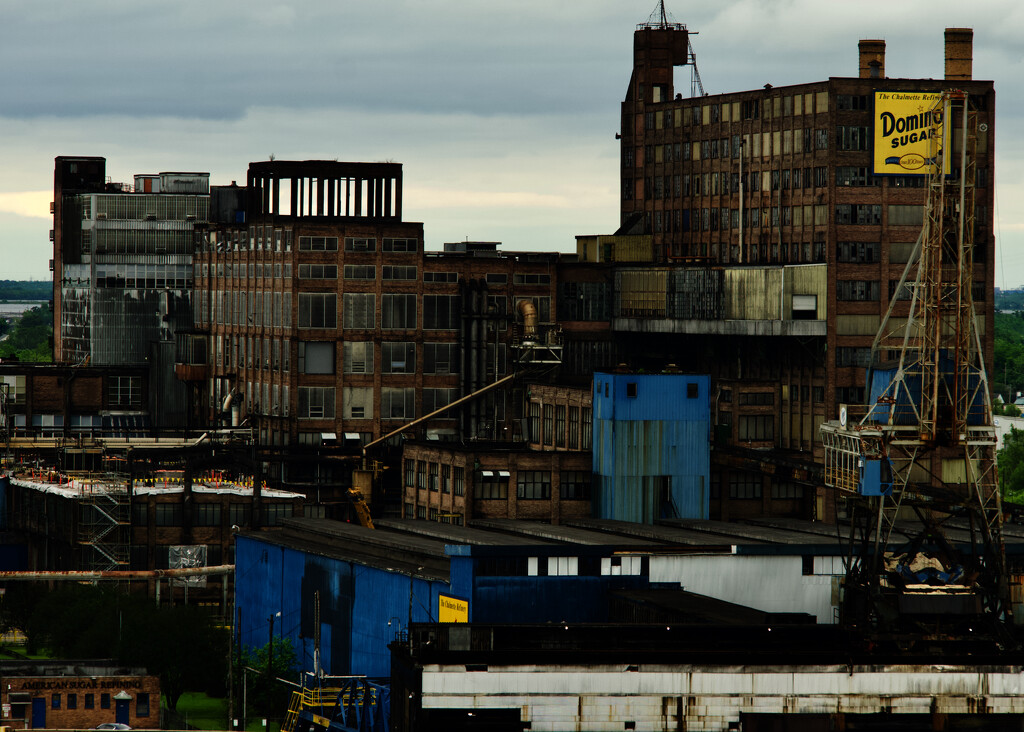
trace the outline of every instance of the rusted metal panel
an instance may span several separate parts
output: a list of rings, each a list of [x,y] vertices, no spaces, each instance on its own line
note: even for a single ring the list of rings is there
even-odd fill
[[[668,271],[664,269],[646,268],[642,269],[626,269],[615,271],[615,316],[636,317],[666,317],[668,294],[667,290],[668,278]]]
[[[724,316],[724,273],[723,269],[699,268],[680,268],[672,272],[670,284],[670,317],[691,320],[721,320]]]

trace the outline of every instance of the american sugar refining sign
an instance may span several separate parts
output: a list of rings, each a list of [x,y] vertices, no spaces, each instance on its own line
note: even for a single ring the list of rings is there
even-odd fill
[[[468,601],[461,599],[443,595],[439,595],[439,601],[438,622],[445,623],[468,623]]]
[[[902,92],[876,91],[874,97],[874,175],[926,175],[932,171],[936,163],[937,152],[945,146],[945,128],[942,117],[941,94],[928,92]],[[944,174],[950,174],[949,156],[944,156]]]

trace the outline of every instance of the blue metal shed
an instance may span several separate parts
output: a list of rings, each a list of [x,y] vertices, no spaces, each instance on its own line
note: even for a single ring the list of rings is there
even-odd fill
[[[314,671],[316,627],[319,622],[321,668],[333,675],[357,674],[372,677],[390,676],[390,653],[386,647],[411,622],[435,622],[439,593],[448,594],[448,582],[431,571],[376,567],[350,559],[329,556],[313,547],[287,546],[276,533],[254,534],[236,536],[236,562],[235,591],[240,623],[236,630],[244,647],[259,648],[269,643],[272,616],[274,637],[289,637],[297,653],[301,671]]]
[[[612,374],[594,373],[594,430],[593,467],[595,487],[595,516],[650,524],[660,518],[708,518],[710,494],[710,377],[706,375],[676,374]]]

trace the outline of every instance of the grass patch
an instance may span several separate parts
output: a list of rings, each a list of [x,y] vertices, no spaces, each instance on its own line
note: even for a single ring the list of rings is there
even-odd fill
[[[211,697],[204,693],[196,692],[185,692],[180,697],[177,706],[177,713],[183,722],[201,730],[225,730],[228,703],[226,698]],[[245,732],[279,732],[280,726],[277,721],[268,721],[268,725],[265,729],[262,724],[262,718],[249,719]]]

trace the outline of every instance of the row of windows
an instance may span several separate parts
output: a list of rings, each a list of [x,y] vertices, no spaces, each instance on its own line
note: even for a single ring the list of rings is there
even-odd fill
[[[526,470],[516,472],[516,494],[518,499],[527,500],[550,500],[552,496],[552,480],[550,471],[534,471]],[[508,471],[495,471],[485,470],[480,472],[475,484],[474,497],[479,500],[507,500],[510,478]],[[592,474],[588,471],[561,471],[560,476],[559,492],[561,500],[589,500],[591,496],[591,488]]]
[[[226,514],[228,525],[246,526],[251,524],[252,508],[251,503],[229,503],[226,512],[221,503],[194,503],[191,524],[197,527],[218,527],[222,525],[222,518]],[[132,526],[143,527],[148,525],[151,512],[154,525],[160,527],[179,527],[183,525],[182,505],[178,503],[157,503],[152,505],[152,512],[148,503],[137,502],[132,505]],[[292,515],[292,505],[285,503],[263,503],[264,524],[273,525],[282,517]]]
[[[685,209],[668,212],[655,211],[653,230],[657,232],[664,232],[712,231],[738,229],[740,225],[740,208],[721,208]],[[814,226],[818,227],[828,225],[827,207],[823,205],[808,205],[804,206],[747,207],[743,209],[744,229],[769,228],[781,226],[794,227]]]
[[[537,444],[583,450],[592,449],[592,409],[588,407],[581,407],[569,405],[552,405],[531,401],[529,405],[529,419],[530,441]]]
[[[339,237],[321,236],[323,237],[299,236],[299,251],[338,251]],[[418,251],[418,240],[413,238],[386,238],[381,240],[381,251],[399,253],[414,252]],[[367,237],[345,237],[344,242],[344,251],[349,252],[375,252],[377,247],[377,239]]]
[[[750,473],[736,472],[730,474],[729,481],[729,499],[761,499],[763,492],[763,481],[762,476]],[[771,499],[783,500],[802,499],[806,490],[803,485],[785,481],[772,480],[770,491]],[[713,483],[712,490],[712,498],[719,498],[717,488]]]
[[[219,262],[214,264],[208,264],[204,263],[195,265],[197,267],[196,276],[205,278],[209,277],[230,278],[234,280],[245,280],[249,278],[259,280],[282,279],[292,279],[292,264],[288,262]]]
[[[135,696],[136,710],[134,714],[138,717],[150,717],[150,694],[143,692],[138,692]],[[67,693],[66,698],[66,710],[75,710],[78,706],[78,693]],[[95,709],[95,693],[85,693],[83,697],[83,709]],[[62,693],[56,692],[51,695],[51,709],[59,711],[62,707]],[[100,693],[100,709],[111,709],[111,693]]]
[[[338,293],[298,293],[298,328],[337,329],[338,321]],[[417,329],[417,294],[383,294],[381,298],[380,325],[381,329]],[[456,295],[423,295],[423,330],[453,330],[459,328],[460,298]],[[342,297],[342,326],[346,329],[372,329],[376,327],[376,295],[372,293],[344,293]]]
[[[415,461],[407,458],[404,462],[404,485],[411,487],[415,486],[420,489],[426,489],[447,494],[452,493],[456,496],[463,496],[465,492],[465,467],[422,461]]]
[[[289,343],[279,338],[248,336],[216,335],[214,342],[214,364],[220,364],[226,368],[267,370],[290,372],[290,354]]]
[[[745,120],[782,118],[828,112],[828,91],[821,91],[759,99],[707,104],[664,110],[659,112],[651,111],[644,113],[644,125],[646,129],[662,129],[685,126],[697,126]],[[655,84],[652,88],[652,102],[662,102],[668,100],[660,98],[665,88]],[[631,129],[633,125],[624,119],[623,129]],[[644,99],[644,89],[642,83],[639,87],[639,96]]]
[[[298,417],[304,419],[334,419],[336,415],[336,403],[337,391],[335,387],[310,387],[299,386],[298,391]],[[412,419],[416,417],[416,387],[388,387],[380,388],[379,410],[381,419]],[[370,419],[374,417],[375,398],[374,387],[342,387],[342,418],[347,419]],[[426,414],[446,406],[457,398],[459,392],[454,388],[422,388],[422,412]]]

